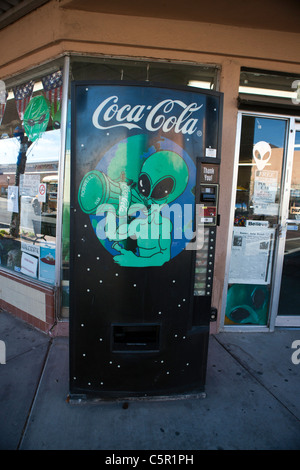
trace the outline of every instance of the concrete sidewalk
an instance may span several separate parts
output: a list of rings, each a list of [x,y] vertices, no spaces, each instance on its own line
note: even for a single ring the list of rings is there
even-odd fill
[[[277,330],[273,333],[221,333],[210,338],[206,386],[207,398],[164,401],[133,401],[125,408],[121,402],[75,405],[68,402],[69,346],[67,337],[51,338],[5,312],[0,312],[0,339],[6,344],[6,364],[0,364],[0,449],[41,450],[158,450],[162,451],[231,449],[248,450],[300,450],[300,365],[293,364],[291,357],[294,351],[291,347],[294,340],[300,340],[300,330]]]

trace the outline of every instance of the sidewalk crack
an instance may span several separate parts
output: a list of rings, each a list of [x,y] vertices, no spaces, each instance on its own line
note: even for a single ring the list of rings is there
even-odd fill
[[[25,421],[21,434],[16,450],[20,450],[22,444],[26,433],[27,429],[32,413],[34,406],[38,393],[42,380],[48,359],[51,347],[52,347],[53,339],[52,337],[49,342],[41,368],[39,376],[37,383],[37,385],[34,391],[32,400]]]

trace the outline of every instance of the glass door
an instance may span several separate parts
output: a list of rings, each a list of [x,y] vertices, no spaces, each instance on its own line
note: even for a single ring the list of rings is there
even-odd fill
[[[282,228],[284,250],[283,255],[281,284],[276,322],[276,326],[300,326],[300,124],[296,124],[295,129],[295,141],[291,159],[291,174],[289,182],[287,206],[284,216],[285,223]]]
[[[237,180],[231,244],[229,248],[230,256],[227,272],[226,308],[224,318],[224,325],[241,329],[268,329],[270,325],[271,313],[273,302],[273,282],[277,268],[277,258],[278,240],[281,235],[281,212],[286,166],[286,160],[289,132],[289,119],[256,114],[240,113],[238,125],[239,141],[236,157],[238,161]]]

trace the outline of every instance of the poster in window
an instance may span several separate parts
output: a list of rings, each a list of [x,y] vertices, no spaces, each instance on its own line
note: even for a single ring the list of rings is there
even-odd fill
[[[19,205],[18,201],[19,197],[19,187],[17,186],[8,186],[7,206],[7,211],[10,212],[18,213],[19,211]]]
[[[55,279],[55,243],[48,243],[40,247],[39,270],[39,279],[46,282],[54,283]]]
[[[261,171],[257,170],[255,173],[253,195],[254,210],[254,214],[259,215],[266,215],[271,216],[278,215],[278,204],[275,202],[276,198],[278,182],[278,171],[263,170]]]
[[[230,265],[229,280],[230,284],[236,283],[251,284],[270,284],[271,268],[275,233],[275,229],[269,228],[235,227],[233,234],[232,249]]]

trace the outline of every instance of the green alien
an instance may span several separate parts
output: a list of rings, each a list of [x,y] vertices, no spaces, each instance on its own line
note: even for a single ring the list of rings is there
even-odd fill
[[[250,324],[265,325],[267,321],[267,311],[269,303],[269,292],[268,287],[264,285],[244,284],[234,284],[229,289],[227,298],[226,317],[232,322],[238,324]]]
[[[94,213],[107,212],[107,221],[110,226],[106,233],[109,240],[114,241],[113,247],[118,253],[114,258],[115,262],[121,266],[132,267],[141,267],[160,266],[169,261],[171,256],[172,226],[170,219],[162,215],[161,211],[164,206],[173,202],[183,193],[187,185],[189,176],[187,165],[182,157],[173,151],[162,150],[151,155],[143,162],[137,183],[116,182],[111,180],[101,172],[95,171],[86,174],[79,187],[79,202],[82,210],[87,213]],[[136,254],[122,245],[122,241],[128,237],[136,240],[138,249]],[[117,212],[119,219],[119,225],[109,223]],[[138,211],[141,215],[135,218],[128,224],[127,216],[132,218]]]
[[[41,133],[46,131],[50,117],[50,105],[47,99],[44,96],[40,95],[32,98],[25,110],[24,117],[24,128],[29,140],[33,142],[40,137]]]

